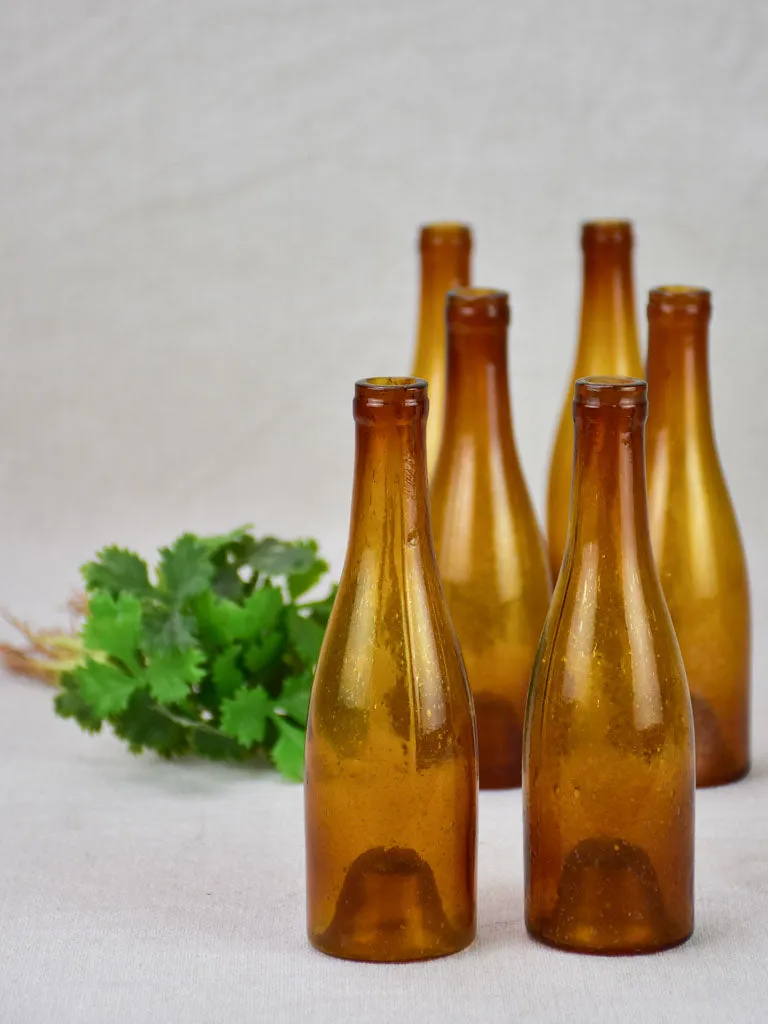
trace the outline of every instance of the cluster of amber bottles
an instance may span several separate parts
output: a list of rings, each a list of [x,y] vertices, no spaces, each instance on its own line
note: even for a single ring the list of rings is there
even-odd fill
[[[744,554],[713,438],[707,363],[710,293],[699,288],[663,287],[649,293],[647,385],[639,354],[633,299],[631,225],[610,220],[583,226],[584,282],[578,351],[551,461],[545,545],[522,473],[513,435],[507,371],[508,296],[502,291],[470,287],[471,231],[460,224],[431,225],[421,230],[421,314],[414,377],[369,378],[355,385],[356,458],[349,547],[314,684],[307,731],[305,800],[309,938],[325,953],[357,960],[406,961],[451,954],[467,946],[475,936],[477,788],[523,787],[526,923],[531,936],[562,949],[593,953],[648,953],[684,942],[693,931],[694,788],[739,780],[749,768],[749,599]]]

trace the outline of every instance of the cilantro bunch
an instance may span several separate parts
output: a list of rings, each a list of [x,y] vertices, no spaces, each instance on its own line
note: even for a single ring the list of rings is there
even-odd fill
[[[255,539],[246,527],[223,536],[201,538],[187,533],[161,552],[154,583],[144,562],[136,553],[108,546],[81,569],[89,599],[81,639],[82,649],[74,667],[62,673],[55,705],[58,715],[74,719],[87,731],[98,732],[106,721],[136,754],[148,748],[167,758],[186,754],[240,761],[266,754],[284,776],[300,780],[303,770],[304,737],[311,684],[336,587],[321,600],[301,600],[329,570],[314,541],[284,542],[273,538]]]

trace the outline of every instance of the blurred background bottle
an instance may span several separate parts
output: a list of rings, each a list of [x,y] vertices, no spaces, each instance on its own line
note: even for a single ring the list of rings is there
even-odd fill
[[[647,433],[649,513],[655,559],[683,657],[692,698],[696,735],[697,785],[716,785],[740,779],[750,768],[750,602],[747,567],[737,522],[720,463],[712,423],[708,361],[708,329],[711,311],[710,293],[706,289],[672,286],[651,290],[648,305],[649,338],[648,357],[649,414]]]
[[[481,788],[512,787],[521,784],[522,725],[532,664],[550,599],[550,583],[544,544],[517,453],[512,427],[507,366],[507,333],[510,316],[508,294],[491,289],[461,288],[448,293],[446,309],[448,366],[445,427],[431,488],[432,527],[441,579],[463,655],[476,710]]]
[[[572,401],[574,380],[587,375],[624,375],[643,378],[643,368],[638,345],[635,311],[632,255],[633,245],[633,230],[630,222],[621,220],[601,220],[582,224],[583,282],[579,338],[575,361],[568,383],[550,464],[547,510],[547,538],[552,579],[557,580],[565,547],[569,511],[573,456],[573,434]]]
[[[420,262],[420,291],[418,329],[412,376],[428,380],[430,409],[427,424],[427,464],[430,478],[437,461],[444,422],[446,375],[446,350],[445,305],[447,292],[453,288],[470,285],[471,279],[471,256],[473,240],[470,226],[458,223],[433,223],[421,227],[419,242]]]

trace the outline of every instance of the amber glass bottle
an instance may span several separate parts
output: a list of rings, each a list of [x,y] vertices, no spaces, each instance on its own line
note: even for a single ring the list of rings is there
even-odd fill
[[[574,406],[575,434],[574,478],[566,553],[534,665],[525,722],[523,799],[525,822],[526,922],[531,935],[549,944],[574,951],[609,954],[651,952],[683,942],[693,930],[694,768],[692,712],[683,664],[653,559],[646,502],[644,443],[646,383],[632,378],[592,377],[576,381]]]
[[[467,946],[475,936],[477,760],[473,710],[465,672],[438,575],[430,529],[424,437],[428,403],[426,381],[412,378],[371,378],[357,383],[354,409],[357,426],[355,475],[349,544],[340,586],[323,644],[311,698],[307,733],[305,795],[309,938],[316,947],[336,957],[372,961],[409,961],[451,954]]]
[[[649,407],[647,454],[650,523],[655,559],[684,660],[692,698],[695,725],[697,785],[716,785],[740,779],[749,770],[750,642],[750,613],[747,569],[738,527],[719,461],[712,427],[707,354],[710,296],[707,290],[677,286],[654,289],[650,294],[648,367]]]
[[[542,537],[519,462],[512,429],[507,369],[508,296],[505,292],[464,287],[450,292],[447,300],[448,364],[445,429],[431,488],[432,525],[439,568],[454,627],[460,643],[475,704],[479,747],[480,788],[518,787],[521,782],[522,727],[531,668],[550,598],[549,574]]]
[[[443,430],[445,399],[446,361],[445,303],[447,292],[452,288],[470,285],[472,236],[469,226],[458,223],[436,223],[422,226],[419,242],[421,270],[419,317],[413,376],[428,380],[430,397],[430,411],[427,426],[427,461],[430,478],[436,464]]]
[[[587,375],[627,375],[642,378],[643,370],[638,344],[634,299],[632,259],[633,236],[631,222],[617,220],[586,222],[582,227],[581,242],[583,253],[583,283],[580,330],[575,362],[566,392],[551,461],[547,505],[547,535],[552,579],[557,580],[565,548],[569,510],[573,453],[573,423],[571,409],[573,381]]]

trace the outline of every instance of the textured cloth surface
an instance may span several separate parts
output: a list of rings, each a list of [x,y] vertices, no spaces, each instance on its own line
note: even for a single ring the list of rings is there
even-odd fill
[[[580,1022],[698,1022],[702,1024],[765,1024],[768,1001],[768,758],[764,747],[749,778],[737,786],[699,793],[697,808],[697,922],[694,937],[686,946],[650,957],[594,958],[558,953],[527,939],[522,920],[522,833],[520,792],[481,793],[479,860],[479,940],[461,955],[424,964],[387,966],[349,964],[326,957],[308,947],[304,927],[303,807],[301,786],[281,782],[271,773],[192,762],[169,765],[151,756],[132,758],[112,736],[89,737],[52,715],[47,689],[0,676],[0,821],[0,1021],[4,1024],[145,1024],[244,1024],[312,1021],[321,1024],[388,1022],[508,1024],[513,1021]]]

